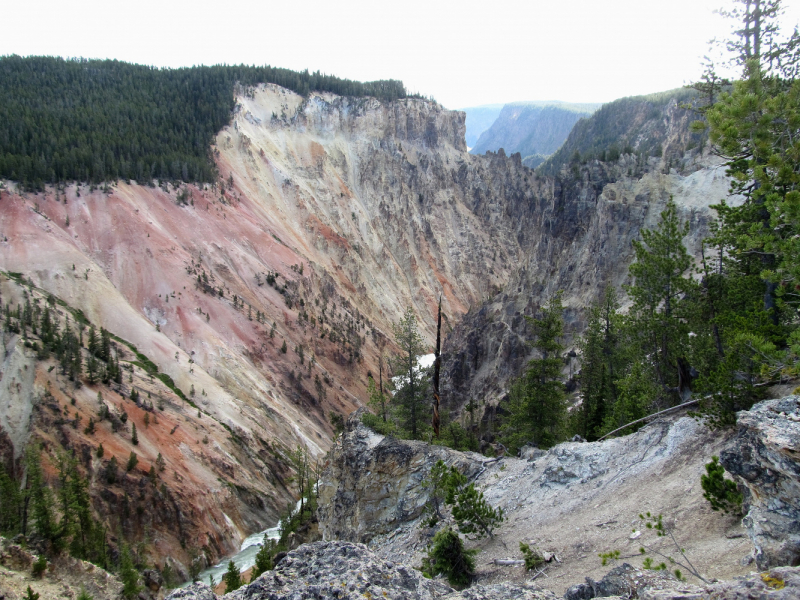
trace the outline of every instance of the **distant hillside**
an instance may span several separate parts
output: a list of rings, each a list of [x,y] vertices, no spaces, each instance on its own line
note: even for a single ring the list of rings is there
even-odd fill
[[[466,143],[469,148],[474,147],[482,133],[488,129],[495,121],[499,115],[504,104],[491,104],[468,108],[458,109],[466,113]]]
[[[484,154],[487,150],[494,151],[503,148],[507,154],[519,152],[524,159],[536,155],[550,155],[558,149],[567,137],[575,124],[580,118],[589,116],[601,105],[597,104],[571,104],[556,102],[517,102],[505,105],[494,123],[480,137],[470,152],[474,154]]]
[[[654,156],[670,155],[676,157],[702,141],[700,134],[692,134],[689,130],[689,124],[695,119],[693,112],[679,107],[697,93],[692,90],[680,88],[674,90],[648,95],[622,98],[604,105],[589,118],[577,122],[564,143],[540,168],[544,174],[555,174],[563,165],[575,160],[585,161],[594,159],[615,161],[621,153]],[[668,137],[675,140],[670,148],[663,145]],[[676,136],[671,136],[675,127],[684,129]],[[669,110],[677,113],[674,117],[666,118]]]

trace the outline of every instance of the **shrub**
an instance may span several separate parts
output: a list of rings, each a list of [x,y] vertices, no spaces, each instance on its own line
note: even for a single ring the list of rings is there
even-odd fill
[[[47,560],[44,554],[38,556],[37,560],[33,563],[32,574],[34,577],[38,578],[42,576],[46,570],[47,566]]]
[[[464,548],[463,542],[457,533],[451,527],[440,531],[434,536],[432,546],[423,562],[423,573],[430,578],[443,573],[450,584],[455,587],[467,587],[471,581],[475,570],[475,555],[478,551],[474,549],[468,550]]]
[[[531,549],[529,545],[522,542],[520,542],[519,547],[524,559],[526,570],[531,570],[535,568],[539,565],[545,562],[543,556],[535,548]]]
[[[362,417],[362,423],[377,433],[383,435],[396,435],[396,426],[390,421],[383,421],[381,417],[372,413],[366,412]]]
[[[738,492],[736,483],[723,477],[725,472],[723,465],[719,464],[717,456],[712,456],[712,461],[705,466],[707,474],[701,476],[701,485],[704,492],[704,498],[709,501],[713,510],[717,511],[721,510],[725,513],[732,512],[735,514],[740,514],[742,509],[742,494]]]
[[[85,588],[82,586],[79,594],[77,598],[77,600],[93,600],[93,596],[87,592]]]

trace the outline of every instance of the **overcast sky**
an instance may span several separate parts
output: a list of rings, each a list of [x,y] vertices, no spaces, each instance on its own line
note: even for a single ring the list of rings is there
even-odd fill
[[[0,38],[0,54],[39,55],[116,59],[158,66],[181,66],[243,63],[315,70],[357,80],[402,79],[409,90],[432,96],[449,109],[522,100],[559,100],[577,102],[605,102],[624,96],[672,89],[697,78],[709,38],[724,34],[730,27],[711,11],[730,2],[726,0],[499,0],[479,2],[471,0],[405,0],[391,3],[378,0],[213,0],[125,0],[29,0],[13,2],[6,0],[2,9],[4,25]],[[785,0],[784,29],[791,29],[800,19],[799,0]]]

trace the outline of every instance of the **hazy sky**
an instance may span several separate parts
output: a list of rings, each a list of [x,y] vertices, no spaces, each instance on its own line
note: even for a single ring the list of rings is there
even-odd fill
[[[301,70],[306,68],[358,80],[389,78],[402,79],[409,90],[432,96],[449,108],[523,100],[558,100],[578,102],[603,102],[627,95],[655,92],[677,87],[698,77],[708,39],[726,32],[729,26],[711,11],[730,2],[725,0],[503,0],[492,1],[408,0],[390,3],[377,0],[311,0],[301,1],[245,0],[127,0],[29,0],[13,2],[6,0],[2,9],[4,25],[0,38],[0,54],[77,56],[116,59],[159,66],[184,66],[224,63],[267,64]],[[799,0],[785,0],[785,29],[800,21]]]

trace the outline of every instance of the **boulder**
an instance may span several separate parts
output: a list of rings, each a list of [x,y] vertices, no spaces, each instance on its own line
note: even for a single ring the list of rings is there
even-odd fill
[[[753,573],[748,576],[729,581],[719,582],[709,584],[704,587],[678,582],[659,588],[650,588],[640,591],[638,596],[639,600],[795,600],[800,597],[800,568],[794,567],[779,567],[762,573]]]
[[[737,417],[737,437],[730,449],[721,453],[720,460],[723,467],[736,478],[743,495],[744,524],[754,546],[753,557],[761,570],[784,565],[795,566],[800,564],[800,396],[790,396],[784,399],[764,401],[753,406],[751,410],[740,412]]]

